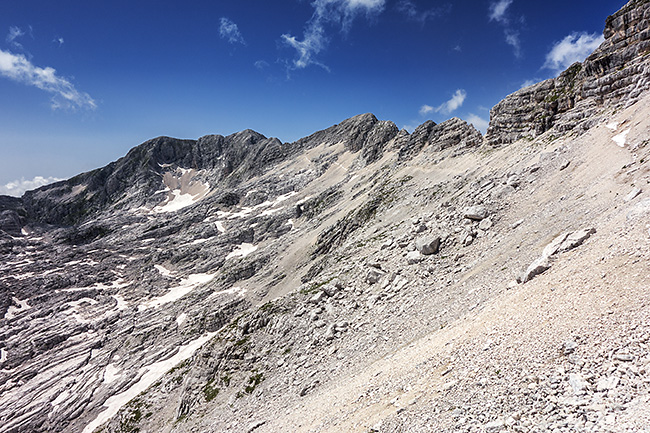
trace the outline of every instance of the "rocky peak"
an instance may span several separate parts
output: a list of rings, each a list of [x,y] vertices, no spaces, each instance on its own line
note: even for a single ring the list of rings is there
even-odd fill
[[[605,41],[582,63],[576,63],[557,77],[522,89],[508,96],[491,110],[491,121],[485,138],[491,145],[508,144],[525,137],[534,138],[552,128],[562,132],[579,127],[586,129],[596,121],[593,115],[605,104],[629,104],[635,102],[643,91],[650,89],[650,63],[647,56],[650,52],[650,1],[632,0],[619,11],[607,18],[604,33]]]
[[[396,136],[399,131],[397,127],[393,122],[387,121],[379,121],[372,113],[365,113],[349,118],[338,124],[324,130],[315,133],[294,143],[294,146],[299,149],[304,149],[314,147],[321,144],[334,145],[342,142],[347,150],[354,152],[363,151],[361,155],[366,164],[381,158],[385,146],[390,140]]]
[[[473,126],[458,118],[453,118],[438,124],[429,120],[418,126],[410,136],[402,136],[396,146],[399,147],[399,156],[401,160],[409,159],[416,155],[426,147],[433,152],[447,149],[452,147],[463,148],[477,146],[483,142],[483,138],[480,132],[476,130]]]

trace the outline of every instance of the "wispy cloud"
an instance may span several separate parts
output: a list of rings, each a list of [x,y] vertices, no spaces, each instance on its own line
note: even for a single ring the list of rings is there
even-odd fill
[[[15,54],[0,49],[0,75],[10,79],[14,81],[33,86],[52,94],[51,105],[52,109],[74,109],[78,108],[95,109],[97,105],[88,93],[78,91],[71,82],[65,78],[58,76],[55,69],[50,67],[43,68],[36,66],[22,54]]]
[[[268,67],[269,67],[269,63],[263,60],[259,60],[255,62],[254,61],[254,65],[257,69],[262,70]]]
[[[503,24],[506,24],[508,21],[506,14],[508,8],[512,4],[513,0],[501,0],[496,2],[491,3],[489,9],[489,17],[490,21],[494,20]]]
[[[541,78],[534,78],[532,79],[528,79],[523,82],[520,87],[520,89],[522,89],[538,83],[544,80]]]
[[[512,47],[514,54],[517,58],[521,57],[521,45],[519,37],[519,32],[511,29],[505,29],[505,37],[506,43]]]
[[[477,115],[471,113],[467,116],[466,121],[471,124],[483,134],[485,134],[489,125],[489,121]]]
[[[398,11],[409,19],[417,22],[424,23],[451,10],[451,4],[441,7],[420,11],[412,0],[401,0],[397,3],[396,7]]]
[[[24,31],[18,27],[14,26],[11,26],[8,34],[6,38],[6,42],[10,45],[14,47],[22,50],[23,49],[23,45],[16,40],[17,39],[25,35]]]
[[[63,37],[57,37],[51,42],[56,43],[60,46],[62,46],[64,43],[65,42]]]
[[[490,4],[488,16],[490,21],[495,21],[503,27],[505,40],[507,44],[513,48],[513,52],[516,58],[521,57],[521,48],[520,33],[512,23],[508,11],[514,0],[499,0]]]
[[[555,72],[560,72],[566,69],[574,63],[582,61],[591,53],[604,41],[604,37],[600,34],[590,34],[583,32],[579,33],[574,33],[565,37],[563,40],[556,43],[546,57],[544,68],[553,70]]]
[[[10,182],[4,185],[0,185],[0,195],[6,195],[18,197],[22,196],[25,191],[32,190],[48,184],[63,180],[55,177],[47,177],[37,176],[30,180],[23,178]]]
[[[462,106],[467,96],[466,90],[462,89],[458,89],[454,94],[451,99],[444,103],[440,106],[436,108],[436,111],[441,112],[444,114],[449,114]]]
[[[226,39],[229,43],[233,44],[237,44],[237,43],[245,45],[246,43],[238,27],[238,25],[229,19],[224,17],[220,18],[220,34],[221,38]]]
[[[305,29],[302,41],[289,34],[284,34],[280,37],[284,43],[297,51],[297,58],[293,60],[291,69],[302,69],[312,65],[318,65],[328,70],[327,66],[317,59],[317,55],[323,51],[327,45],[328,39],[326,33],[326,26],[333,24],[340,25],[343,32],[348,32],[355,18],[360,15],[372,16],[384,10],[385,0],[313,0],[314,12]]]
[[[441,113],[447,115],[455,111],[462,106],[467,96],[466,90],[462,89],[457,89],[449,100],[436,107],[426,104],[421,106],[419,113],[422,116],[432,113]]]
[[[422,117],[423,116],[432,112],[435,111],[435,108],[429,105],[424,104],[421,108],[420,107],[419,113]]]

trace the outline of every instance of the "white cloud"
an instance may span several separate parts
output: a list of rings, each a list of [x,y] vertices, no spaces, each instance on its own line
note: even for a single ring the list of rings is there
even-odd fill
[[[581,33],[574,33],[565,37],[562,41],[556,43],[546,57],[545,63],[543,67],[558,72],[565,70],[574,63],[582,61],[591,53],[604,41],[604,37],[599,34],[588,34],[583,32]]]
[[[477,115],[471,113],[467,116],[466,120],[469,124],[470,123],[483,134],[485,134],[489,125],[489,121]]]
[[[23,178],[8,183],[4,185],[0,185],[0,195],[8,195],[18,197],[22,196],[25,191],[32,190],[48,184],[63,180],[63,179],[52,177],[47,177],[37,176],[30,180],[27,180]]]
[[[220,18],[220,34],[221,38],[226,39],[229,43],[233,44],[238,43],[245,45],[246,43],[240,31],[239,30],[238,25],[229,19],[224,17]]]
[[[434,111],[435,109],[434,107],[425,104],[425,105],[422,106],[419,111],[420,115],[424,116],[425,115]]]
[[[269,63],[263,60],[259,60],[253,63],[256,68],[261,70],[267,68],[269,65]]]
[[[443,113],[444,114],[449,114],[456,110],[462,106],[467,96],[466,91],[462,89],[458,89],[454,94],[451,99],[439,106],[434,109],[434,111]]]
[[[438,16],[442,14],[446,11],[449,11],[451,7],[450,5],[445,7],[436,8],[432,8],[424,11],[420,11],[412,0],[400,0],[396,6],[397,10],[409,19],[423,23]]]
[[[489,15],[490,21],[494,20],[501,23],[505,24],[508,20],[506,14],[508,8],[512,4],[513,0],[499,0],[498,2],[494,2],[490,4],[489,11]]]
[[[514,0],[499,0],[490,4],[489,9],[489,20],[498,22],[503,28],[506,43],[512,47],[514,55],[518,58],[521,57],[521,50],[520,33],[516,26],[517,21],[520,25],[524,21],[524,17],[519,18],[519,20],[515,20],[515,25],[512,24],[508,14],[508,10],[513,1]]]
[[[449,100],[440,105],[436,107],[431,106],[425,104],[421,106],[419,113],[422,117],[432,112],[445,114],[447,115],[455,111],[462,106],[467,96],[466,90],[462,89],[457,89]]]
[[[538,83],[543,80],[536,78],[532,79],[528,79],[524,81],[521,85],[520,89],[522,89]]]
[[[21,49],[24,47],[20,43],[15,40],[20,37],[25,35],[25,34],[19,27],[13,26],[11,26],[8,34],[6,38],[6,42],[11,45],[17,48]]]
[[[297,51],[297,57],[293,62],[292,69],[302,69],[314,64],[329,69],[324,65],[315,58],[326,47],[328,40],[325,29],[326,25],[330,23],[340,24],[343,32],[348,32],[353,21],[358,15],[363,14],[367,16],[380,13],[384,8],[385,0],[313,0],[314,12],[306,27],[302,40],[298,40],[295,36],[286,33],[281,36],[284,43]]]
[[[54,43],[58,43],[60,47],[61,46],[64,44],[64,40],[63,37],[58,37],[53,40]]]
[[[506,29],[505,31],[506,43],[513,47],[514,56],[518,58],[521,57],[521,46],[519,37],[519,33],[510,29]]]
[[[33,86],[53,94],[51,102],[51,108],[56,109],[62,108],[67,109],[83,108],[92,109],[96,109],[96,103],[87,93],[78,91],[71,82],[64,78],[57,75],[56,70],[50,67],[43,68],[33,65],[23,54],[15,54],[0,49],[0,75],[18,82]]]

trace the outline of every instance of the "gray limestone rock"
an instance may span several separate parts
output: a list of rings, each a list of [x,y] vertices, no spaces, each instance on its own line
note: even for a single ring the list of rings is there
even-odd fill
[[[576,63],[556,77],[522,89],[512,94],[492,108],[486,140],[491,145],[507,144],[522,139],[532,139],[553,128],[561,132],[581,126],[589,127],[594,123],[593,117],[600,106],[631,102],[637,99],[643,91],[650,89],[650,69],[644,57],[650,48],[650,33],[646,31],[650,18],[650,3],[643,1],[633,1],[606,19],[605,42],[582,63]]]
[[[486,218],[489,214],[487,208],[483,206],[472,206],[465,208],[463,214],[464,218],[471,219],[471,220],[480,221]]]
[[[434,237],[424,236],[426,237],[421,237],[416,240],[416,247],[419,252],[424,255],[430,255],[438,253],[440,247],[441,241],[441,237]]]

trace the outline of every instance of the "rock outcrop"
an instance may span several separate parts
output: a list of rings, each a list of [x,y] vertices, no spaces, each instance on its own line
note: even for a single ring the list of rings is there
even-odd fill
[[[633,104],[645,90],[650,89],[650,66],[648,62],[650,51],[650,2],[633,0],[620,10],[607,18],[604,33],[605,41],[583,63],[576,63],[559,76],[525,88],[510,95],[493,107],[490,113],[491,118],[485,140],[493,146],[510,143],[523,138],[532,139],[553,128],[560,133],[577,128],[584,131],[596,122],[596,113],[604,107],[612,108],[620,104]]]
[[[417,127],[412,134],[403,136],[396,140],[395,147],[399,148],[400,160],[407,160],[416,155],[426,147],[431,152],[436,152],[450,148],[456,148],[460,150],[475,147],[481,145],[483,141],[482,135],[470,124],[458,118],[453,118],[439,124],[432,121],[428,121]]]

